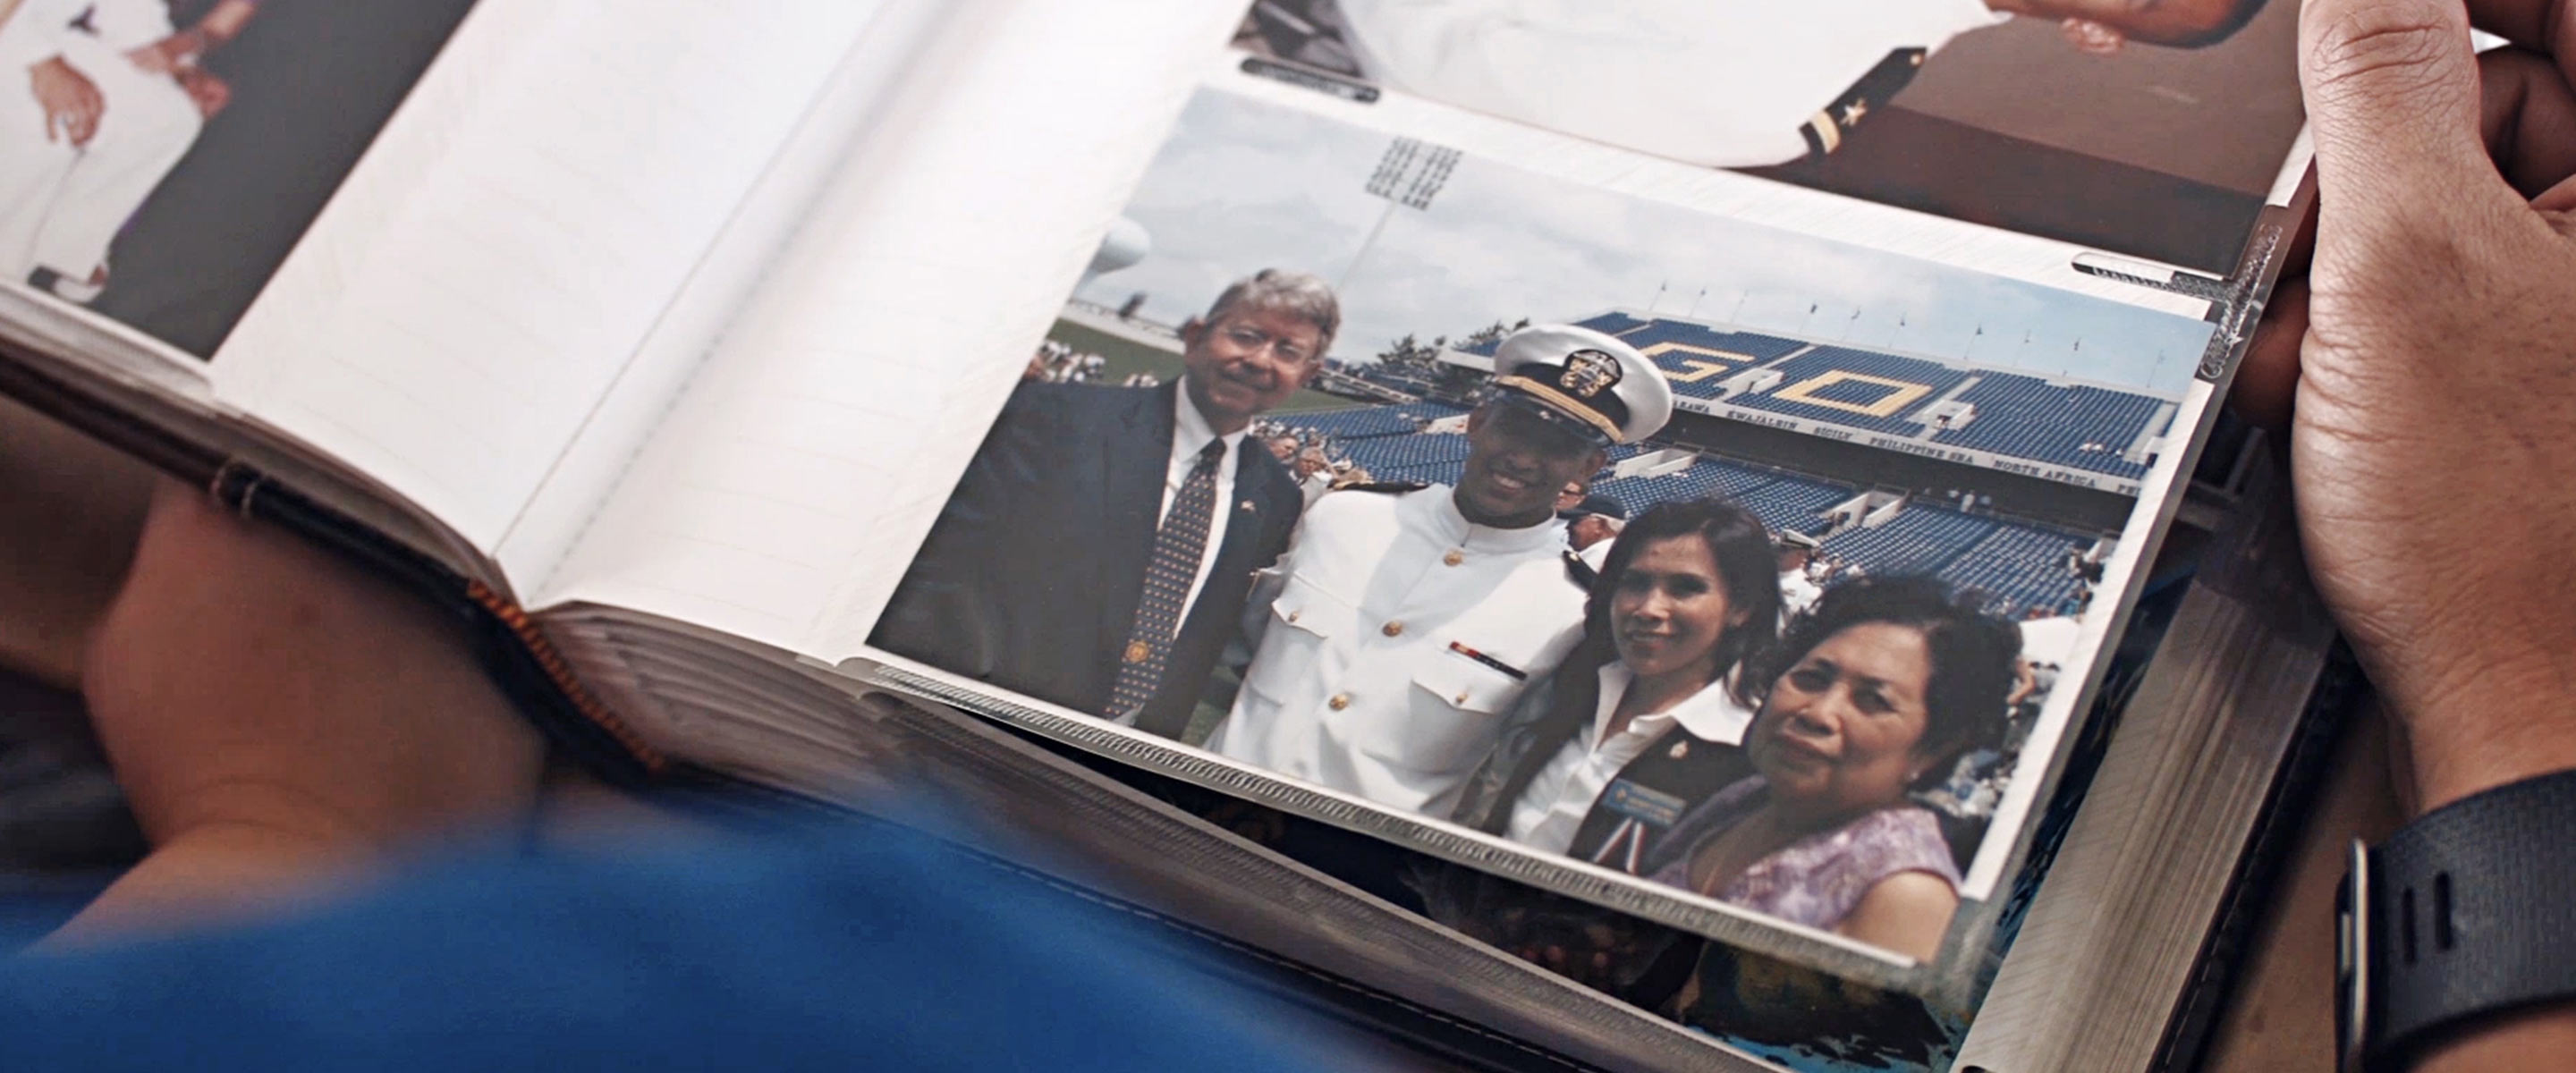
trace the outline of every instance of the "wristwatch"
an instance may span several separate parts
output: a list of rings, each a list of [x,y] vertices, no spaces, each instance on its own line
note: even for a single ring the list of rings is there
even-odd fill
[[[2356,839],[2338,906],[2338,1068],[2347,1073],[2391,1073],[2477,1019],[2551,1001],[2576,999],[2576,770],[2496,787],[2446,805],[2413,821],[2373,850]]]

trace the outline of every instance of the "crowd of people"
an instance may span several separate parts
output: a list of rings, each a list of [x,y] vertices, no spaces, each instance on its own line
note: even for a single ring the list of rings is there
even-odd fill
[[[1457,486],[1373,483],[1323,436],[1263,416],[1314,376],[1339,325],[1339,299],[1319,278],[1274,269],[1237,282],[1182,330],[1184,375],[1149,392],[1033,375],[1014,395],[883,619],[873,643],[926,662],[1386,807],[1432,817],[1923,958],[1937,949],[1957,905],[1960,876],[2012,763],[2006,730],[2039,700],[2014,622],[1986,613],[1983,596],[1925,577],[1876,577],[1720,498],[1660,502],[1631,518],[1621,503],[1588,490],[1611,448],[1656,434],[1672,414],[1672,391],[1654,362],[1612,336],[1569,325],[1525,327],[1501,341],[1493,384],[1465,422],[1469,452]],[[1052,342],[1032,367],[1081,369],[1085,356]],[[1032,544],[1093,549],[1094,561],[1074,569]],[[1203,699],[1223,716],[1192,719]]]

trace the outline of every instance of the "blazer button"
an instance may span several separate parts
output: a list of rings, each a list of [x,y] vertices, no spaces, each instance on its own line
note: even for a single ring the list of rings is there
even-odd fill
[[[1446,566],[1456,567],[1462,564],[1465,557],[1462,550],[1451,550],[1441,559]]]
[[[1331,710],[1338,711],[1347,709],[1351,703],[1351,699],[1348,694],[1336,694],[1328,700],[1327,705]]]
[[[1299,621],[1301,613],[1293,611],[1286,616],[1286,621],[1293,623]]]
[[[1399,621],[1390,621],[1382,627],[1383,635],[1391,638],[1400,636],[1404,630],[1403,624]]]
[[[1469,693],[1462,692],[1454,698],[1453,704],[1460,706],[1464,706],[1469,700]]]

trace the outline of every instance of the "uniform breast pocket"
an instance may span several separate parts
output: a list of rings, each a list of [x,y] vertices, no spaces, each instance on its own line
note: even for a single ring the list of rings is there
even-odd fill
[[[1461,771],[1481,761],[1494,746],[1507,711],[1522,689],[1522,682],[1454,651],[1435,651],[1414,673],[1411,701],[1402,717],[1381,721],[1367,728],[1360,741],[1363,749],[1379,759],[1405,769],[1428,773]]]
[[[1354,613],[1353,606],[1301,577],[1290,575],[1268,608],[1266,625],[1252,664],[1247,668],[1244,688],[1276,704],[1293,695],[1299,682],[1313,680],[1321,671],[1319,660],[1330,640],[1347,628]]]

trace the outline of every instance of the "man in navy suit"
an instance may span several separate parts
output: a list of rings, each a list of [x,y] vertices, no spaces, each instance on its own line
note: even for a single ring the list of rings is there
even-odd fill
[[[1285,547],[1303,502],[1295,480],[1264,446],[1245,437],[1253,419],[1288,398],[1320,369],[1341,317],[1331,287],[1312,276],[1272,269],[1235,283],[1182,331],[1184,375],[1175,383],[1148,390],[1024,381],[1001,413],[871,638],[879,648],[1023,694],[1171,737],[1181,734],[1221,651],[1237,629],[1252,572],[1272,563]]]

